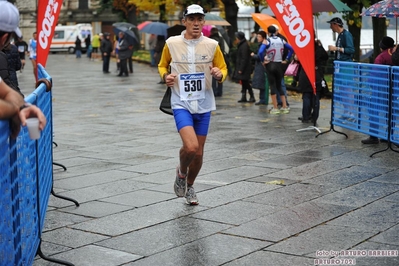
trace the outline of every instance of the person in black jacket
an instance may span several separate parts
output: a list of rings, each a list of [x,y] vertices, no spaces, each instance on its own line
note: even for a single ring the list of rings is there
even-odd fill
[[[120,31],[118,35],[119,35],[119,40],[118,57],[120,61],[120,70],[118,75],[116,76],[122,76],[124,75],[129,76],[127,66],[127,61],[128,59],[131,55],[131,51],[129,48],[129,44],[125,36],[124,32]]]
[[[252,72],[251,62],[251,58],[250,54],[251,54],[250,48],[248,43],[243,32],[237,32],[235,34],[238,41],[236,58],[235,69],[234,73],[233,78],[240,81],[242,86],[241,94],[242,92],[242,98],[237,102],[247,102],[246,94],[248,90],[250,97],[249,102],[256,102],[252,88],[250,84],[250,80]]]
[[[7,56],[8,68],[8,70],[11,83],[12,81],[12,85],[11,87],[15,89],[17,91],[22,94],[20,91],[16,72],[21,69],[21,63],[20,56],[18,50],[18,49],[14,44],[10,44],[4,48],[3,51]]]
[[[80,38],[77,35],[75,43],[75,50],[76,58],[81,58],[82,49],[81,42]]]
[[[319,104],[320,94],[322,90],[323,82],[323,71],[322,67],[328,59],[328,54],[318,40],[315,40],[315,55],[316,89],[316,94],[314,94],[312,85],[305,72],[302,67],[300,68],[299,79],[299,87],[302,94],[303,105],[302,110],[302,117],[297,118],[304,123],[311,123],[316,124],[319,114],[320,102]]]
[[[102,39],[100,48],[103,58],[103,73],[107,74],[110,73],[109,68],[111,54],[113,50],[113,46],[110,40],[110,34],[108,33],[104,33],[104,38]]]

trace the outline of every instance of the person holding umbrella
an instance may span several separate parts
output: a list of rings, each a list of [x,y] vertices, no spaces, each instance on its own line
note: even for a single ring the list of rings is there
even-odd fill
[[[124,32],[120,31],[118,35],[119,36],[119,40],[118,57],[120,61],[120,65],[119,69],[120,69],[119,73],[120,74],[116,75],[120,77],[124,75],[126,76],[129,76],[127,66],[127,61],[129,57],[131,54],[131,52],[129,48],[129,44],[125,37],[125,36]]]
[[[222,83],[227,75],[227,69],[221,49],[216,41],[202,35],[202,28],[205,23],[205,12],[201,6],[194,4],[187,7],[183,14],[182,22],[186,26],[186,30],[182,32],[180,36],[169,37],[166,41],[158,68],[160,75],[171,89],[171,105],[177,129],[183,143],[179,153],[179,164],[176,170],[174,189],[176,196],[186,198],[186,203],[190,205],[198,205],[198,200],[193,185],[202,166],[204,147],[210,123],[211,111],[216,109],[215,99],[212,88],[212,77]]]

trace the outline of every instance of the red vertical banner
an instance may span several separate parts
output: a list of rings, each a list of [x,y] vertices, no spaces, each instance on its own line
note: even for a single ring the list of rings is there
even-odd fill
[[[313,17],[312,0],[267,0],[269,5],[284,31],[289,42],[293,48],[299,60],[313,87],[314,92],[316,93],[315,80],[316,82],[315,67],[315,45],[314,36]]]
[[[54,32],[55,27],[57,23],[63,0],[38,0],[37,21],[37,57],[37,63],[39,63],[45,67],[47,59]]]

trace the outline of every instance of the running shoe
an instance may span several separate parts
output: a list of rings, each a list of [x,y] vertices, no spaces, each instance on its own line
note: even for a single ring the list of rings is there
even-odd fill
[[[188,187],[186,194],[185,193],[186,203],[189,205],[198,205],[199,203],[194,189],[193,186],[189,186],[191,187]]]
[[[187,174],[185,177],[181,177],[181,176],[179,173],[179,165],[176,170],[176,179],[174,185],[174,191],[176,195],[176,196],[181,197],[185,196],[187,191]]]
[[[290,110],[287,106],[287,108],[281,108],[280,111],[282,114],[287,114],[291,111]]]
[[[270,114],[280,114],[280,110],[278,109],[273,108],[270,110]]]

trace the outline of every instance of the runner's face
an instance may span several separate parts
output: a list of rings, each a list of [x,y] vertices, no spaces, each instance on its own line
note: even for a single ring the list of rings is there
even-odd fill
[[[205,22],[204,16],[199,14],[200,15],[191,15],[187,16],[183,19],[183,23],[186,27],[186,34],[185,38],[190,39],[195,39],[200,37],[201,35],[202,29]]]

